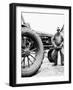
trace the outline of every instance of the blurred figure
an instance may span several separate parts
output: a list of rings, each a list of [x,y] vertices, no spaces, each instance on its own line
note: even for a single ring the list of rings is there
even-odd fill
[[[63,48],[64,43],[63,45],[64,41],[62,34],[61,36],[61,31],[59,27],[57,29],[57,33],[53,36],[51,40],[54,47],[54,50],[53,55],[52,55],[55,62],[54,65],[55,67],[57,64],[58,56],[58,52],[60,52],[61,60],[61,65],[64,65],[64,55],[63,50],[64,46]]]

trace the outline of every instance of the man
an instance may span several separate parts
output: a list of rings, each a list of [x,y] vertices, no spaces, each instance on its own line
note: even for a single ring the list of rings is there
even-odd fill
[[[54,47],[54,51],[53,55],[52,55],[55,62],[54,66],[57,65],[58,56],[58,52],[60,52],[61,60],[61,65],[64,65],[64,61],[63,48],[64,47],[63,44],[64,40],[62,35],[61,34],[59,27],[57,29],[57,33],[53,36],[51,40]]]

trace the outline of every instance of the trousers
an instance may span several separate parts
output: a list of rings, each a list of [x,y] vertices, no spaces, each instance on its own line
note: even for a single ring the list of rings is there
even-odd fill
[[[54,62],[57,66],[58,58],[58,52],[60,52],[61,61],[61,65],[64,65],[64,52],[63,48],[59,49],[54,49],[52,53],[52,57],[54,61]]]

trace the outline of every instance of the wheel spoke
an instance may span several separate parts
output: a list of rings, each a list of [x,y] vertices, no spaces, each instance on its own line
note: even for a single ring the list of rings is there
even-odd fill
[[[32,64],[34,63],[29,59],[31,58],[27,57]]]
[[[33,52],[38,49],[36,48],[35,48],[30,51]]]
[[[25,54],[25,50],[23,48],[22,50],[22,54]]]
[[[25,58],[24,58],[21,63],[22,64],[23,63],[24,64],[23,67],[25,67]]]
[[[21,62],[22,64],[25,60],[25,57]]]
[[[31,57],[34,58],[35,61],[37,59],[30,54]]]
[[[22,49],[23,52],[25,52],[25,49]]]
[[[29,58],[27,56],[28,61],[27,59],[28,63],[28,67],[30,67],[29,60]]]

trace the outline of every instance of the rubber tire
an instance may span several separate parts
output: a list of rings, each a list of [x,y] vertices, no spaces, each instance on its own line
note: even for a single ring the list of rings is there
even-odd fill
[[[40,37],[39,36],[35,31],[31,30],[27,29],[29,28],[24,29],[26,28],[22,28],[22,34],[25,33],[26,33],[30,34],[32,38],[36,38],[35,39],[38,44],[39,50],[37,54],[36,59],[34,63],[35,64],[32,64],[29,68],[27,67],[28,68],[23,68],[21,69],[21,73],[22,77],[29,77],[35,74],[36,74],[39,69],[41,65],[43,60],[43,55],[44,57],[43,53],[44,55],[43,51],[44,53],[43,49],[44,51],[43,46],[43,44]]]
[[[52,50],[51,48],[48,52],[48,59],[51,63],[54,62],[55,62],[52,57],[53,48]]]

